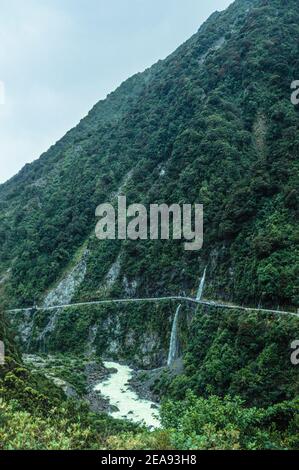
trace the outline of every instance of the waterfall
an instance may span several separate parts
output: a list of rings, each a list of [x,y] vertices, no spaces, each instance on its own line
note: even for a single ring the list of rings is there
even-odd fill
[[[197,295],[196,300],[199,300],[199,302],[202,298],[203,291],[205,282],[206,274],[207,267],[206,269],[205,267],[203,275],[201,279]]]
[[[171,335],[167,365],[171,366],[178,356],[178,343],[177,339],[178,333],[178,325],[179,313],[181,308],[180,304],[177,308],[173,322],[172,328]]]

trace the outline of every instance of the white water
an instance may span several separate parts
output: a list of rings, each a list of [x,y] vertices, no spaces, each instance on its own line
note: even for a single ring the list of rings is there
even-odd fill
[[[117,370],[117,372],[112,374],[105,380],[95,386],[94,390],[100,392],[105,398],[109,400],[110,405],[117,407],[118,411],[114,411],[109,414],[113,417],[119,419],[126,419],[138,423],[142,422],[144,424],[149,427],[156,428],[160,426],[158,415],[158,409],[152,408],[153,402],[139,398],[135,392],[129,388],[128,382],[132,376],[133,371],[130,367],[113,362],[104,362],[105,368],[113,368]]]
[[[206,273],[207,268],[205,268],[199,287],[197,295],[196,300],[200,301],[202,298],[203,291],[205,283]]]
[[[177,359],[178,351],[177,332],[178,334],[178,322],[179,314],[181,307],[181,305],[179,305],[176,311],[172,327],[170,343],[168,359],[167,364],[169,366],[171,366],[176,359]]]

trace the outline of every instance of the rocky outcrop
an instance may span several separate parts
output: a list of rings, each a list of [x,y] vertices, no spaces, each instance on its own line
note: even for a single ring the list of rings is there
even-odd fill
[[[85,278],[87,267],[88,250],[85,250],[81,259],[79,262],[71,271],[46,297],[43,303],[44,308],[62,305],[66,305],[70,303],[78,288]],[[46,345],[45,343],[48,335],[54,331],[56,326],[58,317],[61,311],[60,309],[51,311],[49,321],[40,334],[38,340],[41,346],[41,349],[46,349]]]
[[[84,254],[79,262],[65,278],[61,280],[57,286],[52,290],[48,293],[42,305],[47,308],[48,307],[59,305],[65,305],[70,303],[77,289],[83,281],[85,277],[86,273],[87,265],[88,252],[89,251],[85,250]]]
[[[117,279],[120,273],[121,263],[120,259],[120,255],[119,255],[115,262],[112,264],[105,278],[104,283],[106,289],[110,289],[113,286]]]

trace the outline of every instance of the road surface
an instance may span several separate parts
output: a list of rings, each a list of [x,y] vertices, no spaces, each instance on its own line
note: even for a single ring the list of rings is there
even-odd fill
[[[166,297],[146,298],[109,299],[104,300],[58,305],[46,307],[38,306],[27,308],[23,308],[8,310],[8,313],[17,313],[34,311],[63,309],[68,308],[95,305],[100,305],[128,303],[149,302],[155,302],[171,300],[175,300],[181,302],[185,302],[212,307],[216,307],[226,309],[237,309],[249,312],[259,312],[271,314],[296,316],[295,317],[299,318],[299,314],[287,311],[258,308],[254,308],[236,305],[227,304],[214,301],[209,301],[199,300],[190,297],[176,296],[164,296]]]

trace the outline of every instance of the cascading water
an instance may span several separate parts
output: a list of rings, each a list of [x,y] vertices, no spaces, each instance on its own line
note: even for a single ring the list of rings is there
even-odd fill
[[[172,327],[170,343],[168,359],[167,364],[169,366],[171,366],[178,356],[178,343],[177,339],[178,333],[178,324],[179,314],[181,307],[181,305],[179,305],[176,311]]]
[[[200,300],[199,301],[202,299],[202,296],[204,288],[205,283],[206,273],[207,268],[205,268],[199,287],[197,295],[196,300]]]

